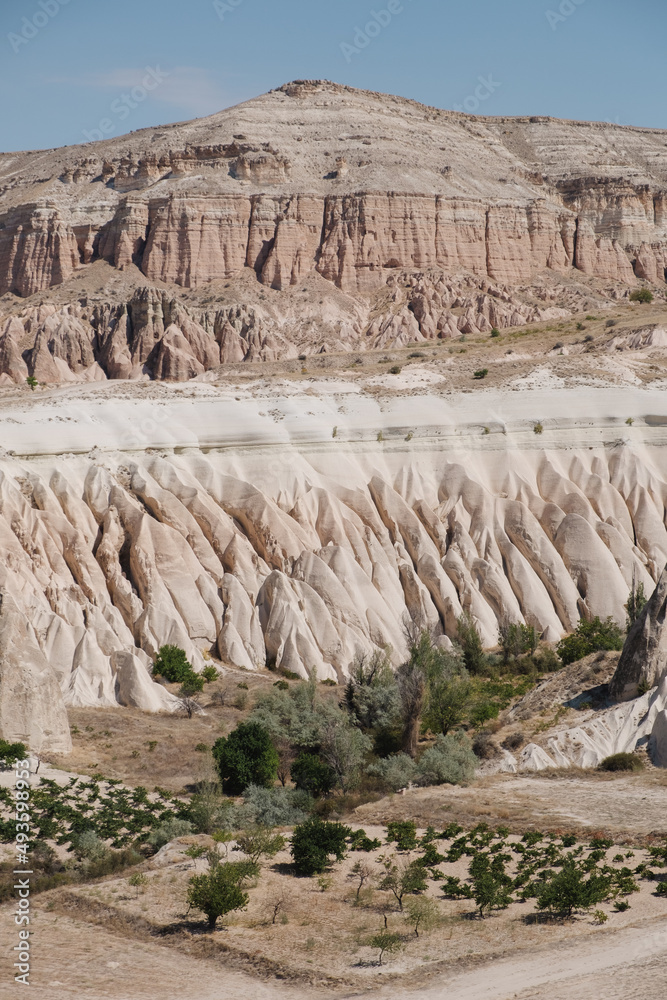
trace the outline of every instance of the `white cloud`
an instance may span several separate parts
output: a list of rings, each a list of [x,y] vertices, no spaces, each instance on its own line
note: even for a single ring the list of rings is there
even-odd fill
[[[135,87],[140,87],[149,69],[157,70],[161,78],[159,84],[150,93],[150,99],[182,110],[193,116],[203,116],[221,110],[229,104],[229,99],[211,72],[202,68],[183,66],[171,68],[165,65],[155,64],[139,68],[118,68],[111,71],[77,78],[55,78],[51,82],[74,84],[117,92],[129,91]]]

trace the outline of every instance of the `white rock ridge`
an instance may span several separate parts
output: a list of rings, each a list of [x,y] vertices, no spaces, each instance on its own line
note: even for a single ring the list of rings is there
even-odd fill
[[[0,461],[0,538],[5,566],[1,588],[60,689],[57,705],[134,705],[150,711],[171,709],[175,701],[149,678],[149,662],[164,642],[182,646],[199,670],[208,651],[228,664],[251,669],[270,665],[342,680],[356,653],[389,644],[398,663],[404,652],[403,618],[419,617],[452,638],[462,609],[472,612],[487,646],[495,644],[500,617],[533,623],[546,638],[555,640],[575,625],[580,615],[611,615],[621,622],[633,575],[650,593],[667,557],[664,426],[638,420],[641,412],[660,413],[665,404],[660,390],[560,390],[553,399],[538,390],[443,397],[429,394],[380,399],[332,379],[303,392],[303,384],[240,389],[153,387],[148,394],[125,383],[120,399],[105,386],[72,389],[0,409],[3,451]],[[536,412],[546,429],[539,438],[532,432]],[[626,411],[636,415],[632,432],[624,425]],[[484,436],[483,421],[500,429]]]

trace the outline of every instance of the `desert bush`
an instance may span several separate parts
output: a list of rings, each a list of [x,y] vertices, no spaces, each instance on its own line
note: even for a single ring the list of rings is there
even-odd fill
[[[206,683],[211,683],[217,680],[219,676],[217,669],[212,665],[207,665],[204,669],[200,675]]]
[[[644,765],[640,758],[631,753],[627,753],[621,752],[608,756],[602,760],[598,766],[599,770],[613,772],[638,772],[644,770]]]
[[[83,859],[95,860],[107,853],[109,849],[106,843],[91,829],[85,829],[74,841],[74,849],[77,856]]]
[[[436,785],[445,783],[464,784],[473,778],[478,762],[473,752],[469,738],[462,732],[437,737],[435,744],[423,753],[417,763],[420,785]]]
[[[269,827],[291,826],[303,822],[308,816],[312,807],[312,800],[306,792],[282,787],[267,788],[250,784],[243,793],[243,802],[238,819],[247,825],[252,823]]]
[[[190,822],[195,832],[200,833],[211,834],[220,829],[231,829],[235,824],[235,806],[222,796],[219,784],[215,782],[204,781],[199,783],[187,807],[186,814],[183,818]]]
[[[406,787],[417,779],[418,771],[416,762],[407,754],[399,752],[368,766],[368,773],[379,777],[395,792],[402,788]]]
[[[653,302],[654,298],[653,293],[647,288],[640,288],[642,289],[633,290],[630,294],[629,298],[631,302],[636,302],[644,304],[649,304]]]
[[[237,836],[236,841],[237,845],[235,849],[246,854],[251,861],[258,864],[264,858],[272,858],[286,846],[286,840],[282,835],[274,833],[269,827],[258,827],[253,829],[246,830]]]
[[[192,824],[186,820],[180,819],[170,819],[159,826],[149,834],[148,843],[157,851],[166,844],[177,838],[184,836],[192,832],[193,828]]]
[[[574,631],[559,642],[556,648],[564,666],[577,661],[593,652],[604,650],[622,650],[624,640],[623,633],[610,615],[603,621],[596,615],[592,621],[581,620]]]
[[[350,724],[345,717],[341,721],[331,718],[323,729],[320,748],[320,755],[336,777],[336,782],[344,793],[358,785],[362,768],[372,747],[372,739]]]
[[[478,380],[484,379],[488,373],[488,369],[484,368],[485,369],[480,369],[474,372],[473,377]]]
[[[392,374],[397,375],[401,373],[401,367],[397,365],[393,365],[388,371]]]
[[[352,834],[350,828],[337,822],[323,821],[316,817],[296,826],[292,837],[291,852],[296,869],[302,874],[312,875],[324,872],[330,865],[330,859],[333,855],[339,862],[345,856],[347,838]]]
[[[491,331],[490,336],[493,338],[497,338],[501,336],[500,331],[496,328],[494,327]]]
[[[258,723],[253,721],[239,724],[227,737],[216,740],[213,746],[212,753],[217,765],[224,790],[231,794],[240,794],[251,784],[270,787],[276,779],[279,762],[278,754],[267,730]]]

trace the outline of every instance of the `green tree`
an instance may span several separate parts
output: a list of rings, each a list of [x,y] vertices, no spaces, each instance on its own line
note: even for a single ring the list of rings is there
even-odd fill
[[[291,776],[297,789],[302,789],[307,791],[315,797],[329,794],[336,785],[337,777],[331,766],[314,753],[302,752],[291,765]]]
[[[325,871],[330,865],[330,856],[335,856],[336,860],[341,861],[345,855],[347,838],[352,834],[351,829],[337,822],[322,821],[319,817],[314,817],[296,826],[292,836],[291,849],[292,856],[296,869],[303,874],[312,875]]]
[[[485,660],[483,647],[481,638],[474,620],[469,612],[464,612],[459,618],[457,624],[458,639],[462,648],[464,665],[470,674],[478,674],[482,672]]]
[[[510,659],[516,659],[524,654],[535,652],[538,642],[538,636],[536,628],[522,623],[505,621],[500,626],[499,630],[500,646],[502,651],[504,664],[507,665]]]
[[[227,737],[216,740],[211,751],[217,765],[224,790],[231,794],[240,794],[250,784],[269,787],[276,781],[279,758],[269,734],[259,723],[253,722],[240,723]]]
[[[34,391],[38,384],[38,379],[33,375],[31,375],[26,378],[26,384]]]
[[[372,741],[368,736],[349,724],[345,719],[343,724],[332,718],[327,724],[322,735],[320,754],[335,775],[337,783],[344,793],[357,784],[364,763],[372,746]]]
[[[249,898],[248,894],[243,888],[248,879],[257,875],[257,866],[246,862],[225,862],[214,864],[208,873],[193,876],[189,882],[187,899],[190,906],[203,912],[207,918],[209,930],[214,930],[218,919],[230,912],[246,908]]]
[[[478,853],[472,860],[469,867],[469,872],[472,883],[472,895],[478,908],[480,917],[484,918],[485,912],[491,909],[505,909],[512,901],[513,880],[505,873],[503,859],[497,855],[491,860],[488,854]]]
[[[0,765],[11,767],[18,761],[27,760],[29,752],[27,747],[21,742],[17,742],[11,743],[4,739],[0,739]]]
[[[394,673],[391,666],[387,649],[383,651],[376,650],[371,656],[364,655],[357,657],[350,671],[350,677],[345,689],[345,704],[356,724],[364,730],[379,730],[394,725],[399,716],[400,710],[398,690]]]
[[[577,661],[593,652],[604,650],[621,650],[624,642],[623,632],[610,615],[603,621],[597,616],[591,621],[581,620],[574,631],[559,642],[556,648],[558,654],[564,665]]]
[[[440,912],[436,902],[428,897],[418,896],[407,900],[405,905],[407,912],[406,920],[413,926],[415,936],[419,938],[419,928],[426,932],[433,929],[438,923],[440,919]]]
[[[400,950],[403,945],[402,937],[398,934],[383,930],[369,939],[369,946],[379,950],[379,956],[378,963],[381,967],[383,963],[383,957],[385,953],[391,954]]]
[[[633,584],[627,601],[625,605],[626,613],[626,629],[629,630],[641,613],[647,602],[647,599],[645,595],[643,582],[636,585],[633,577]]]
[[[384,860],[385,874],[378,885],[379,889],[392,892],[401,911],[403,911],[403,900],[406,895],[417,895],[425,891],[427,887],[427,881],[424,869],[417,861],[396,863],[392,858]]]
[[[544,882],[537,895],[537,908],[561,914],[570,918],[575,910],[587,910],[609,898],[612,892],[612,878],[594,870],[588,873],[574,863],[569,863],[560,870],[554,873]]]
[[[644,304],[649,304],[653,302],[654,298],[653,294],[648,288],[644,287],[642,288],[631,292],[629,297],[631,302],[636,302]]]
[[[418,631],[410,624],[407,629],[409,644],[409,659],[399,667],[396,676],[400,701],[400,712],[402,723],[402,750],[412,757],[416,756],[422,714],[426,701],[429,678],[436,678],[441,671],[439,665],[443,652],[435,645],[432,637],[428,630]]]
[[[163,645],[159,650],[153,666],[153,676],[161,676],[170,683],[185,683],[192,675],[196,676],[184,650],[174,645]]]
[[[422,717],[422,727],[436,734],[446,734],[462,722],[471,693],[471,686],[468,672],[458,657],[445,650],[437,650],[437,655],[430,659],[427,677],[426,696]]]

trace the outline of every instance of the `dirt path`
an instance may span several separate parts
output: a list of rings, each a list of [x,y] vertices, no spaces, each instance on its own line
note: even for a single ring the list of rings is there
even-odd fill
[[[442,982],[437,982],[414,993],[400,992],[401,997],[423,1000],[533,1000],[635,1000],[662,1000],[667,994],[667,918],[648,926],[634,927],[579,942],[541,950],[533,955],[506,959]]]

